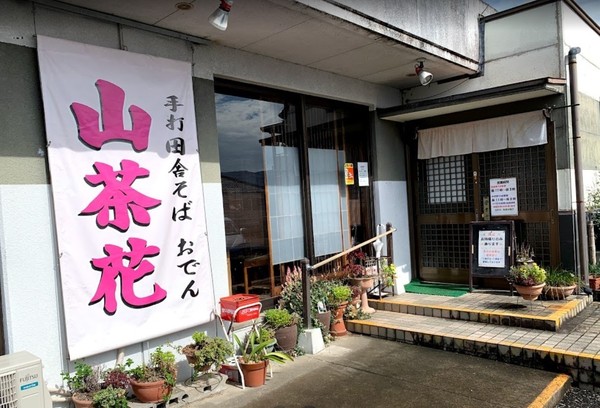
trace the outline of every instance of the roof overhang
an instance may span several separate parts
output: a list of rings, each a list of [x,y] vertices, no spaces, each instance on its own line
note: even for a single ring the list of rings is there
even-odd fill
[[[559,94],[564,93],[566,79],[544,78],[535,80],[455,95],[443,98],[417,102],[390,108],[378,109],[378,116],[382,119],[399,122],[406,122],[480,108]]]

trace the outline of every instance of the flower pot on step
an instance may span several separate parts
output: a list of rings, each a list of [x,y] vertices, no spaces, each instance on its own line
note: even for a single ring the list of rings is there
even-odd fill
[[[571,286],[546,286],[544,289],[544,293],[547,299],[560,300],[564,299],[573,294],[576,287],[576,284]]]
[[[345,310],[348,305],[348,302],[344,302],[337,307],[334,312],[334,317],[330,328],[330,332],[333,336],[338,337],[346,335],[347,331],[344,320],[344,314]]]
[[[513,285],[516,290],[521,296],[524,300],[536,300],[542,292],[545,285],[545,283],[537,285],[529,286]]]

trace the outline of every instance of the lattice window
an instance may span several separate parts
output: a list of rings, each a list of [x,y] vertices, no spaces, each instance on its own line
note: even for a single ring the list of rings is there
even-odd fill
[[[468,269],[469,265],[469,256],[468,252],[469,244],[469,225],[465,224],[427,224],[421,226],[420,230],[422,263],[422,267],[459,268]]]
[[[534,254],[534,259],[539,265],[548,266],[551,264],[549,223],[523,223],[517,225],[517,241],[520,243],[526,243],[531,246]]]
[[[545,145],[531,147],[488,152],[479,154],[482,195],[489,195],[489,179],[494,178],[500,178],[517,177],[518,208],[520,212],[533,211],[546,211],[548,207],[548,189],[546,177]]]
[[[464,156],[453,156],[449,157],[440,157],[419,161],[418,169],[419,199],[419,210],[421,214],[442,213],[469,212],[473,210],[472,199],[472,173],[470,161]]]

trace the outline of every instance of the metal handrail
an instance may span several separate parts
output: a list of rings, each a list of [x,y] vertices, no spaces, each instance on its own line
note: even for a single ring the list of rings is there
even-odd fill
[[[396,228],[391,228],[391,229],[368,240],[354,246],[337,254],[325,259],[325,260],[321,261],[316,264],[311,266],[307,264],[307,268],[313,270],[322,266],[347,254],[366,245],[386,236],[396,231]]]
[[[396,228],[391,227],[391,224],[387,224],[387,230],[383,233],[343,251],[313,265],[309,265],[307,259],[305,259],[305,268],[303,268],[302,281],[303,305],[303,317],[305,329],[312,329],[311,312],[310,307],[311,307],[310,284],[310,272],[347,254],[379,239],[387,236],[396,231]]]

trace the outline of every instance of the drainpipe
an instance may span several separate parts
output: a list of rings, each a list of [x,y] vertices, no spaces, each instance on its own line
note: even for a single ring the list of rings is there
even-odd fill
[[[568,57],[570,84],[571,111],[573,140],[574,161],[576,192],[577,218],[578,246],[579,270],[579,277],[587,284],[589,276],[587,245],[587,235],[586,216],[583,187],[583,174],[581,160],[581,154],[578,113],[578,93],[577,72],[576,67],[577,63],[576,56],[581,51],[579,47],[574,47],[569,50]]]

